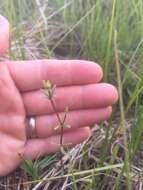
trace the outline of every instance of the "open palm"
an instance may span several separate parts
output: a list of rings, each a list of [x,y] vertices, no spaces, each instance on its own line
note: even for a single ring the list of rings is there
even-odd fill
[[[88,127],[94,124],[108,119],[112,111],[111,105],[116,102],[118,97],[116,89],[112,85],[104,83],[99,83],[102,77],[102,68],[97,64],[89,61],[73,60],[37,60],[33,61],[8,61],[0,63],[0,137],[1,141],[0,146],[0,176],[5,175],[14,170],[21,163],[21,156],[25,159],[33,159],[46,154],[58,151],[60,147],[60,130],[53,129],[59,124],[50,102],[41,92],[41,88],[42,80],[49,80],[57,86],[53,99],[60,116],[62,117],[64,108],[68,105],[69,111],[66,122],[71,125],[71,129],[65,129],[63,137],[64,144],[69,144],[73,146],[81,142],[90,136],[91,132],[90,128]],[[2,17],[0,17],[0,53],[3,54],[8,47],[8,36],[9,38],[8,22]],[[28,117],[34,117],[36,121],[36,138],[29,138],[31,131],[28,122]]]

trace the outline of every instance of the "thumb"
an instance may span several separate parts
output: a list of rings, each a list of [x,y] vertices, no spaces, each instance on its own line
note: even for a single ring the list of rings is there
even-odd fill
[[[4,17],[0,15],[0,55],[4,55],[4,54],[8,48],[9,46],[9,25],[8,21]]]

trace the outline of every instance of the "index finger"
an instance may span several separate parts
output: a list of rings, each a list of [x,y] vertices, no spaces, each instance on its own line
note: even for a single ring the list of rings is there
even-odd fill
[[[94,83],[96,83],[100,81],[102,77],[102,71],[101,67],[97,64],[93,62],[80,60],[33,60],[31,61],[15,61],[7,62],[8,67],[12,77],[19,90],[23,92],[26,91],[30,91],[40,89],[42,86],[42,80],[49,80],[54,84],[58,86],[84,85]]]

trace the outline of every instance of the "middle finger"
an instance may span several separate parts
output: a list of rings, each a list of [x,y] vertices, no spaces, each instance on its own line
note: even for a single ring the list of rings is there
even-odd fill
[[[67,105],[70,111],[71,110],[77,110],[95,108],[100,108],[109,106],[116,102],[118,97],[117,92],[117,91],[114,86],[105,83],[102,83],[98,84],[94,84],[82,86],[78,86],[62,87],[56,88],[53,98],[53,100],[55,103],[56,109],[58,112],[62,112],[65,108]],[[40,91],[34,91],[23,93],[23,100],[28,117],[29,116],[35,115],[52,114],[54,113],[53,107],[52,107],[51,103],[45,95],[39,90]]]

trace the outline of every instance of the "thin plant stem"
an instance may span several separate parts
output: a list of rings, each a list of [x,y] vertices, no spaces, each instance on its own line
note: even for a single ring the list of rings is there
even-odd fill
[[[105,71],[104,77],[105,81],[107,80],[107,76],[109,68],[110,57],[111,53],[111,48],[112,40],[113,28],[114,24],[115,16],[116,2],[117,4],[116,0],[113,0],[112,9],[111,19],[110,22],[109,33],[107,47],[106,58],[105,56],[106,60],[105,58],[105,63],[104,67]]]
[[[63,179],[68,177],[72,177],[73,175],[76,176],[85,176],[91,174],[92,174],[103,171],[110,170],[115,170],[116,172],[116,169],[120,168],[122,169],[124,165],[123,163],[118,163],[120,164],[110,165],[109,165],[98,168],[91,169],[77,172],[71,173],[65,175],[59,176],[50,177],[45,179],[39,179],[31,181],[21,183],[21,185],[25,185],[32,184],[43,181],[44,182],[50,181],[54,180],[52,181],[59,179]],[[12,187],[18,185],[16,184],[17,183],[6,186],[4,187]]]
[[[58,120],[59,121],[61,130],[60,135],[60,147],[63,148],[63,133],[64,123],[66,118],[67,117],[64,117],[65,119],[62,121],[58,113],[54,102],[53,99],[50,99],[51,104],[55,113]],[[62,156],[63,156],[62,151],[60,151],[61,155],[60,156],[61,166],[63,169],[63,173],[64,171],[64,166]]]
[[[117,32],[115,29],[114,36],[114,41],[115,55],[115,59],[117,75],[118,90],[119,94],[119,102],[120,110],[121,120],[121,124],[120,128],[122,133],[123,131],[123,136],[125,151],[125,158],[124,167],[126,172],[127,188],[128,190],[132,190],[131,182],[130,177],[130,173],[129,156],[128,146],[127,133],[125,123],[125,118],[124,107],[123,98],[122,89],[121,76],[120,67],[118,51],[117,42]]]

